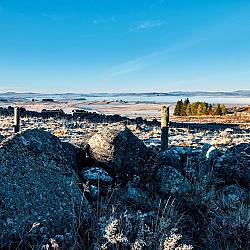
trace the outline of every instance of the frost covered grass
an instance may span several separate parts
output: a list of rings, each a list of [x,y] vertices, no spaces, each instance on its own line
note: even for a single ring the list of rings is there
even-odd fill
[[[186,216],[178,213],[176,209],[175,200],[171,198],[164,200],[159,199],[159,197],[153,197],[157,200],[157,204],[154,209],[155,210],[148,211],[137,209],[132,205],[124,203],[126,198],[120,187],[110,191],[106,197],[99,197],[94,204],[94,210],[95,214],[93,218],[95,227],[92,228],[90,234],[94,236],[94,238],[89,244],[89,249],[129,249],[133,250],[154,249],[165,249],[192,249],[191,241],[186,236],[182,237],[181,229]]]

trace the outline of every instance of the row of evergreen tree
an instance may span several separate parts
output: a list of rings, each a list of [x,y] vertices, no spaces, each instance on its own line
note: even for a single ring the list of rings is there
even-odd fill
[[[192,103],[191,104],[188,98],[186,98],[183,103],[182,99],[177,101],[174,112],[175,117],[176,116],[190,116],[209,115],[219,115],[217,116],[225,115],[227,112],[227,110],[224,104],[217,104],[213,106],[212,105],[205,102],[199,102],[199,101]]]

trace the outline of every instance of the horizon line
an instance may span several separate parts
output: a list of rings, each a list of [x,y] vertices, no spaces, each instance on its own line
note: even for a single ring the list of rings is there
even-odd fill
[[[88,94],[86,95],[93,94],[163,94],[180,92],[191,93],[199,92],[214,93],[221,93],[219,92],[227,93],[231,93],[243,91],[250,91],[250,89],[238,89],[234,90],[229,90],[225,91],[221,90],[212,91],[208,90],[184,90],[164,91],[146,91],[148,92],[141,91],[143,92],[137,91],[133,92],[121,91],[123,92],[118,91],[112,92],[113,91],[105,92],[102,91],[98,92],[80,92],[82,91],[76,92],[66,92],[68,91],[62,92],[57,92],[51,91],[51,92],[27,91],[20,92],[14,91],[3,91],[3,93],[0,89],[0,94],[12,94],[10,93],[17,94]]]

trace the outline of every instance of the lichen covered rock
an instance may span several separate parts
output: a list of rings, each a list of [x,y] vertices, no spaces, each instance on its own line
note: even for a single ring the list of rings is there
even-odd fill
[[[241,183],[249,188],[250,182],[250,144],[248,143],[243,143],[238,145],[227,150],[222,156],[217,159],[215,166],[215,171],[224,179],[230,182],[234,180],[237,184],[239,182]]]
[[[92,166],[94,167],[87,168],[82,170],[80,174],[83,180],[87,181],[91,181],[98,182],[106,184],[111,184],[111,183],[113,179],[106,171],[99,167]]]
[[[157,175],[156,177],[158,182],[157,182],[160,192],[167,194],[171,194],[180,195],[186,193],[190,191],[191,185],[190,181],[182,175],[179,171],[174,168],[170,166],[163,165],[158,168]]]
[[[38,129],[34,129],[19,134],[5,141],[0,144],[0,195],[1,199],[0,212],[0,246],[4,247],[11,246],[11,244],[22,242],[24,244],[31,240],[33,246],[39,246],[49,239],[58,235],[62,235],[74,242],[76,240],[78,227],[77,220],[90,217],[91,211],[88,203],[78,186],[78,179],[73,169],[77,163],[77,155],[73,146],[66,143],[61,143],[59,139],[51,134]]]
[[[153,163],[155,167],[156,169],[157,167],[158,166],[166,165],[171,166],[177,168],[181,168],[182,163],[182,159],[178,151],[173,148],[174,149],[169,149],[158,153],[155,157]]]
[[[144,166],[145,158],[147,154],[147,149],[144,143],[135,136],[126,126],[122,125],[117,125],[113,127],[110,126],[96,133],[89,141],[92,157],[100,163],[105,164],[109,170],[110,170],[121,175],[127,176],[140,173]]]

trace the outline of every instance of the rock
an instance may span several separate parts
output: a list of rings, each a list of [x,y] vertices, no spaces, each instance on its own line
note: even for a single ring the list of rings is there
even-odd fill
[[[249,188],[250,178],[250,143],[243,143],[228,149],[222,156],[218,158],[215,164],[215,170],[219,175],[219,176],[228,181],[231,182],[233,181],[245,185]]]
[[[211,145],[207,143],[205,144],[204,145],[202,149],[202,153],[207,160],[207,161],[211,163],[212,162],[219,156],[220,152],[218,149]]]
[[[178,152],[178,151],[173,148],[174,149],[169,149],[164,151],[157,154],[154,160],[154,163],[152,163],[156,166],[160,166],[165,165],[172,166],[176,168],[181,168],[182,164],[182,159]]]
[[[230,185],[219,189],[217,192],[217,196],[219,201],[221,202],[222,208],[227,209],[238,209],[240,205],[248,196],[248,192],[238,185]]]
[[[124,176],[128,176],[139,173],[143,170],[146,154],[147,156],[147,149],[144,143],[135,136],[126,126],[122,125],[117,125],[113,127],[111,126],[98,132],[89,140],[89,144],[91,149],[92,157],[100,163],[105,164],[109,170]]]
[[[24,131],[5,141],[0,144],[0,200],[1,204],[0,209],[0,228],[1,234],[0,241],[0,245],[7,248],[14,242],[18,245],[22,238],[22,244],[26,244],[32,237],[33,248],[37,249],[38,245],[57,235],[61,235],[70,234],[70,237],[75,241],[77,237],[78,222],[76,218],[80,220],[86,218],[90,218],[91,210],[87,201],[78,186],[78,179],[73,169],[77,163],[77,155],[73,146],[67,143],[61,143],[59,139],[49,133],[38,129]]]
[[[160,192],[167,194],[173,194],[178,195],[186,193],[190,191],[191,185],[190,181],[183,176],[179,171],[172,167],[171,166],[163,165],[158,168],[157,177],[156,175],[157,182]]]
[[[83,169],[80,174],[80,176],[84,179],[82,180],[89,181],[99,182],[97,181],[101,182],[99,183],[111,184],[113,179],[106,171],[101,168],[97,167],[90,167],[92,168]]]
[[[127,188],[127,197],[128,201],[129,201],[135,204],[140,205],[146,205],[149,199],[147,194],[139,188],[138,187],[134,187],[129,185]]]
[[[140,187],[140,181],[141,181],[139,176],[134,175],[131,181],[128,182],[126,186],[126,198],[128,202],[135,204],[139,206],[146,206],[148,207],[152,204],[149,204],[149,198],[147,192],[143,191]]]
[[[219,217],[223,213],[228,213],[237,212],[249,198],[249,193],[248,195],[247,190],[244,189],[238,185],[234,184],[234,185],[225,186],[218,189],[219,190],[212,189],[204,195],[201,197],[202,203],[206,206],[208,210],[207,211],[210,215],[219,213]]]
[[[172,149],[174,150],[173,151],[178,153],[179,155],[182,159],[186,159],[187,157],[188,156],[192,154],[193,153],[191,149],[188,147],[176,147]]]
[[[80,173],[80,178],[86,183],[82,183],[84,193],[89,202],[97,201],[98,197],[102,196],[106,196],[109,190],[111,189],[112,185],[113,179],[106,171],[99,167],[93,166],[92,167],[88,167],[83,169]]]

